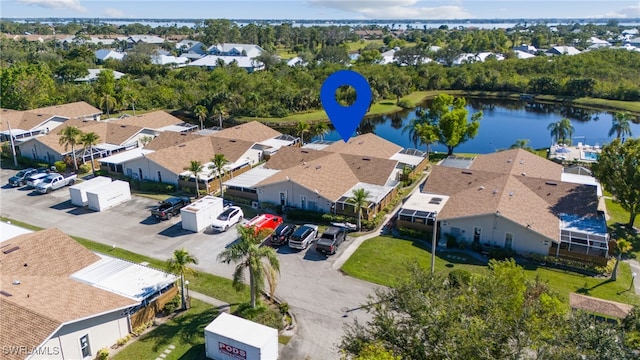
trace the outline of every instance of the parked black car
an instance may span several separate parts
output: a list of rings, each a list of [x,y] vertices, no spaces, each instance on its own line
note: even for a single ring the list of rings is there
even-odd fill
[[[270,242],[271,246],[279,246],[287,243],[290,237],[296,229],[296,226],[292,224],[282,223],[275,230],[270,237]]]
[[[180,214],[180,209],[190,204],[190,199],[186,197],[172,197],[160,202],[158,206],[152,209],[151,210],[151,215],[157,219],[162,220],[167,220],[172,218],[172,217]]]
[[[345,241],[346,237],[346,233],[344,228],[334,227],[328,227],[323,233],[321,237],[319,237],[316,243],[316,251],[327,254],[335,254],[337,250],[341,243]]]
[[[27,179],[32,176],[39,173],[47,173],[48,169],[43,167],[38,169],[30,168],[24,169],[20,171],[10,178],[9,177],[8,183],[13,187],[18,187],[26,185]]]

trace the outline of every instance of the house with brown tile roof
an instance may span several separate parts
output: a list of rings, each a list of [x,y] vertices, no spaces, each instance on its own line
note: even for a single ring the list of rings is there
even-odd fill
[[[426,211],[420,219],[402,216],[400,211],[399,225],[418,221],[423,224],[424,218],[437,218],[439,234],[449,234],[462,242],[480,244],[488,249],[495,247],[511,249],[522,255],[534,254],[556,256],[597,263],[606,263],[609,238],[604,217],[598,210],[597,186],[565,182],[561,181],[562,166],[521,149],[515,149],[476,157],[468,168],[434,166],[422,190],[423,193],[448,196],[447,202],[437,214]]]
[[[0,271],[3,275],[0,279],[0,341],[6,349],[14,349],[3,353],[3,359],[23,359],[35,351],[46,358],[74,359],[94,357],[99,349],[113,345],[118,339],[127,335],[132,327],[131,318],[138,315],[134,311],[142,305],[141,298],[130,295],[139,291],[126,291],[149,285],[150,276],[155,285],[159,275],[164,281],[164,288],[173,287],[174,275],[164,279],[165,274],[158,271],[93,253],[56,228],[19,235],[0,242]],[[135,279],[127,278],[118,269],[129,271],[128,267],[139,266]],[[103,278],[112,280],[118,275],[118,285],[112,287],[96,281]],[[109,267],[109,261],[116,263]]]
[[[259,143],[282,135],[281,133],[257,121],[253,121],[233,126],[234,127],[226,128],[214,134],[217,137],[247,141],[255,143]]]

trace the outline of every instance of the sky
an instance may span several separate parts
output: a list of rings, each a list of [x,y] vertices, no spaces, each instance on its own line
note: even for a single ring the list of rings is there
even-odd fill
[[[208,18],[249,19],[386,19],[525,19],[546,18],[565,19],[588,18],[620,18],[635,19],[640,18],[640,1],[598,0],[444,0],[241,0],[133,0],[129,1],[107,0],[0,0],[0,17],[4,19],[29,17],[34,18],[138,18],[161,19],[201,19]]]

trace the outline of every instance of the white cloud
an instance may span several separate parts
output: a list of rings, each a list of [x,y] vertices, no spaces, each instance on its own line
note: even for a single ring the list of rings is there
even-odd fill
[[[124,18],[125,16],[124,12],[120,10],[113,8],[105,8],[103,11],[104,15],[113,18]]]
[[[38,6],[46,8],[61,9],[67,9],[76,11],[81,12],[85,12],[88,10],[81,5],[79,0],[16,0],[20,3]]]
[[[640,17],[640,4],[635,6],[629,6],[616,11],[606,12],[608,13],[594,15],[589,17],[596,18],[635,18]]]
[[[375,19],[465,19],[474,17],[463,7],[459,5],[439,6],[432,7],[420,6],[418,0],[352,0],[348,1],[330,0],[310,0],[311,4],[318,7],[330,8],[360,14],[368,18]]]

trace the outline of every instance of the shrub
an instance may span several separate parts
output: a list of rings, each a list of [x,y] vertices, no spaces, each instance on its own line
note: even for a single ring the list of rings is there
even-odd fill
[[[430,239],[432,238],[427,236],[429,235],[427,232],[415,229],[401,227],[397,229],[399,230],[398,231],[401,236],[410,238],[415,239],[428,239],[426,238]]]
[[[468,285],[470,282],[472,275],[469,271],[462,269],[454,269],[449,273],[448,277],[450,285],[454,287],[458,287]]]
[[[96,359],[101,360],[107,360],[109,357],[109,351],[107,348],[103,348],[99,350],[98,350],[97,354]]]
[[[283,302],[278,305],[280,313],[284,315],[288,313],[289,309],[289,307],[288,303],[284,302]]]
[[[283,329],[282,315],[279,311],[268,306],[263,303],[258,303],[256,308],[252,308],[250,303],[244,303],[239,305],[235,315],[239,316],[246,319],[271,327],[281,330]]]
[[[178,308],[181,303],[181,298],[180,294],[178,294],[172,298],[169,302],[165,303],[163,310],[164,313],[168,315],[173,313]]]
[[[472,242],[470,246],[471,250],[478,252],[481,252],[483,248],[482,249],[482,245],[478,242],[474,241],[475,242]]]
[[[120,347],[126,344],[131,338],[132,337],[131,334],[129,334],[124,337],[117,340],[116,344],[119,348]]]
[[[509,258],[513,258],[516,254],[514,250],[503,248],[492,248],[489,252],[489,257],[493,259],[500,260],[505,260]]]
[[[414,108],[414,106],[409,100],[405,99],[402,99],[397,102],[397,106],[398,106],[404,109],[409,109]]]
[[[57,172],[62,173],[66,172],[67,165],[65,162],[61,161],[56,161],[54,164],[55,167]]]
[[[457,248],[458,246],[458,242],[455,236],[449,233],[445,234],[445,236],[447,241],[446,246],[449,249]]]
[[[80,164],[78,172],[81,174],[85,174],[91,172],[92,168],[90,163]]]

